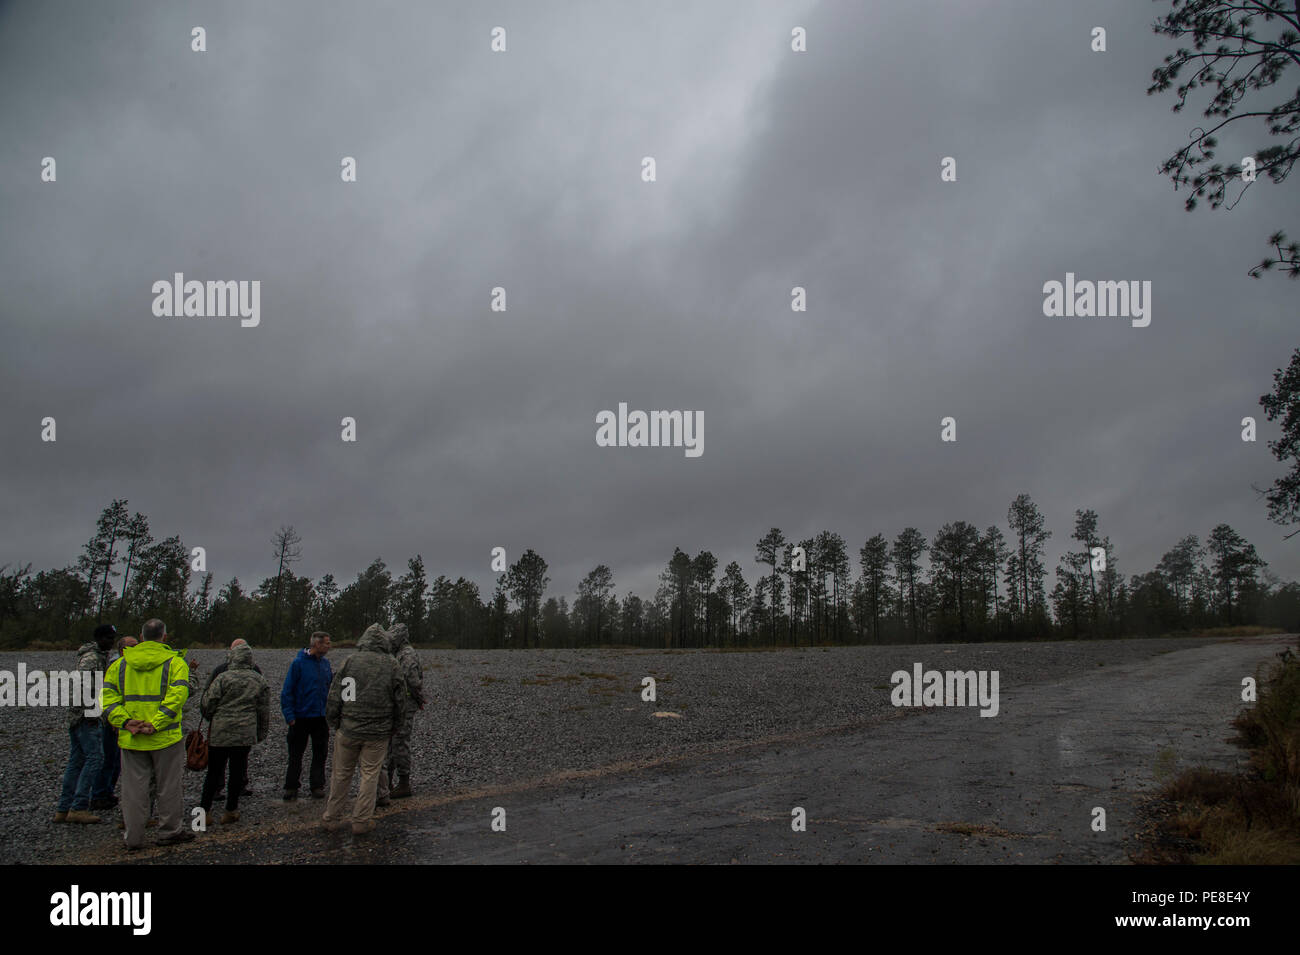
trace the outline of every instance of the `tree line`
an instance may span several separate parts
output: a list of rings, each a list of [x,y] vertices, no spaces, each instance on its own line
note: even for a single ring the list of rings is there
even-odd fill
[[[30,566],[0,567],[0,647],[76,643],[104,620],[130,632],[153,615],[165,618],[178,643],[223,643],[238,635],[262,646],[301,645],[313,630],[327,630],[338,640],[355,639],[371,622],[405,621],[415,642],[462,648],[625,646],[686,648],[791,646],[1122,637],[1225,625],[1262,624],[1300,630],[1300,586],[1273,577],[1250,543],[1225,523],[1212,528],[1204,543],[1194,534],[1180,539],[1148,573],[1124,577],[1095,511],[1076,510],[1068,547],[1049,578],[1044,550],[1052,534],[1030,496],[1022,494],[1009,507],[1006,530],[958,521],[945,524],[930,537],[909,526],[892,538],[876,533],[853,554],[843,537],[829,530],[795,541],[773,527],[754,544],[760,573],[750,582],[735,559],[724,566],[707,550],[692,556],[677,547],[662,572],[654,596],[617,595],[613,571],[602,563],[585,575],[572,598],[548,594],[548,564],[529,548],[499,578],[489,595],[465,577],[429,577],[419,554],[397,575],[378,557],[343,587],[330,572],[315,580],[294,573],[303,545],[294,527],[281,527],[271,540],[274,573],[250,589],[234,577],[218,589],[177,535],[155,541],[147,518],[118,499],[105,508],[75,563],[33,574]]]

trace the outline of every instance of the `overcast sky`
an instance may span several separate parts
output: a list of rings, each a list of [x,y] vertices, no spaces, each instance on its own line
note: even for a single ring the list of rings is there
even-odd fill
[[[1175,115],[1172,95],[1146,96],[1152,70],[1176,44],[1149,28],[1168,3],[939,0],[935,2],[256,3],[0,3],[0,563],[71,564],[113,497],[150,517],[153,533],[204,546],[218,585],[236,574],[249,585],[274,572],[271,533],[292,523],[305,540],[299,573],[349,580],[376,556],[399,574],[418,551],[430,574],[466,575],[491,591],[490,548],[534,549],[550,563],[551,594],[569,594],[597,562],[613,568],[617,592],[650,595],[674,546],[739,560],[753,583],[755,542],[773,525],[795,539],[834,529],[856,553],[868,536],[960,520],[1003,526],[1013,497],[1030,493],[1054,530],[1049,567],[1069,539],[1075,508],[1095,508],[1123,574],[1146,572],[1181,536],[1233,524],[1283,578],[1300,577],[1300,538],[1285,543],[1254,490],[1281,474],[1258,401],[1300,340],[1300,282],[1247,276],[1276,228],[1300,232],[1300,186],[1259,182],[1234,211],[1183,211],[1183,196],[1156,169],[1196,125],[1204,100]],[[1042,285],[1069,271],[1083,279],[1151,281],[1152,321],[1044,317]],[[188,279],[261,281],[261,323],[154,316],[152,286],[179,271]],[[705,450],[597,447],[596,413],[619,406],[703,411]],[[1231,161],[1267,144],[1256,125],[1221,151]],[[1240,440],[1244,415],[1259,418],[1259,442]],[[942,157],[957,158],[957,183],[940,182]],[[1091,52],[1091,27],[1106,27],[1108,52]],[[940,418],[956,418],[957,442],[940,442]],[[341,157],[357,158],[358,182],[341,181]],[[794,285],[807,288],[808,312],[790,311]],[[807,28],[807,53],[790,51],[793,27]],[[492,27],[506,28],[507,52],[490,52]],[[41,442],[42,417],[57,419],[57,442]],[[342,417],[357,419],[357,442],[340,440]],[[507,289],[507,312],[489,309],[493,287]],[[57,182],[40,181],[44,156],[56,158]],[[191,51],[193,26],[206,28],[207,52]],[[643,156],[656,158],[657,182],[641,181]]]

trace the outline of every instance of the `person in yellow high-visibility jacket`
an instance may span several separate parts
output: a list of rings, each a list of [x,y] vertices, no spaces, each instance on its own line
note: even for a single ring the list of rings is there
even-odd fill
[[[189,695],[189,668],[182,654],[163,643],[167,631],[161,619],[151,619],[142,626],[139,645],[123,649],[123,655],[106,670],[100,704],[109,723],[119,730],[119,746],[122,754],[121,803],[128,852],[141,848],[149,810],[151,774],[156,780],[160,824],[158,844],[168,845],[191,840],[194,835],[184,827],[182,786],[185,761],[182,727],[182,709]]]

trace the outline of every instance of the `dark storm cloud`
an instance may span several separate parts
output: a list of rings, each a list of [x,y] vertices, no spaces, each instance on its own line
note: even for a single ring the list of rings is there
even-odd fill
[[[796,539],[831,528],[856,551],[868,535],[959,520],[1004,525],[1011,498],[1026,491],[1042,506],[1059,551],[1078,507],[1096,508],[1125,574],[1147,570],[1178,537],[1229,521],[1286,577],[1300,566],[1250,487],[1279,473],[1263,443],[1242,444],[1238,428],[1295,344],[1295,285],[1245,277],[1268,232],[1295,219],[1295,189],[1262,182],[1233,213],[1188,212],[1156,168],[1196,123],[1144,89],[1171,43],[1149,32],[1156,4],[635,4],[78,6],[75,18],[38,3],[0,8],[0,282],[4,561],[71,562],[109,499],[124,496],[164,534],[206,546],[217,579],[271,574],[269,535],[280,523],[296,524],[306,543],[301,572],[349,577],[378,555],[397,571],[418,551],[431,574],[469,575],[490,589],[489,548],[535,549],[551,563],[552,593],[568,593],[596,562],[646,597],[674,546],[740,560],[752,582],[754,541],[774,524]],[[188,278],[261,280],[263,324],[154,318],[150,285],[180,270]],[[1155,309],[1148,329],[1120,319],[1045,319],[1041,286],[1072,271],[1081,278],[1151,280]],[[597,448],[594,415],[623,401],[631,408],[703,410],[705,452]],[[38,421],[48,413],[60,422],[57,445],[40,443]],[[488,53],[488,29],[508,28],[509,53]],[[809,28],[809,53],[789,52],[792,25]],[[790,286],[808,288],[809,312],[790,313]],[[1109,29],[1107,54],[1087,49],[1092,25]],[[38,182],[43,155],[59,160],[57,185]],[[641,156],[657,157],[659,182],[639,182]],[[189,52],[191,26],[207,27],[208,53]],[[342,156],[358,158],[359,182],[339,182]],[[338,440],[342,416],[358,419],[359,443]],[[957,157],[958,183],[939,182],[939,160]],[[957,417],[958,442],[939,443],[942,416]],[[509,312],[488,311],[491,288],[508,289]]]

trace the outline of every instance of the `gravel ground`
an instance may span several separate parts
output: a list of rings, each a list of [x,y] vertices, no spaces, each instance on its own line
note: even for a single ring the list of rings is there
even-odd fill
[[[621,763],[644,763],[702,752],[711,747],[880,720],[900,715],[889,703],[889,674],[919,661],[928,669],[998,669],[1003,706],[1023,686],[1047,682],[1204,643],[1194,637],[1106,642],[898,646],[742,652],[616,650],[420,651],[430,704],[418,715],[415,728],[413,786],[418,796],[457,794]],[[68,747],[62,709],[0,709],[0,864],[109,861],[121,858],[117,810],[102,813],[105,825],[56,825],[52,821]],[[280,799],[287,748],[277,704],[273,703],[272,736],[253,750],[250,765],[254,796],[241,800],[241,827],[251,835],[260,826],[269,838],[281,824],[319,815],[323,803],[306,797],[286,805]],[[0,653],[0,668],[13,672],[21,660],[31,671],[74,667],[73,652]],[[260,649],[254,656],[270,683],[275,701],[293,653]],[[185,772],[186,808],[198,805],[203,773]],[[215,651],[196,651],[202,680],[225,655]],[[657,680],[657,701],[643,703],[641,680],[648,675]],[[336,667],[351,651],[339,650],[330,655]],[[195,709],[186,708],[186,728],[193,727]],[[654,716],[666,711],[681,718]]]

